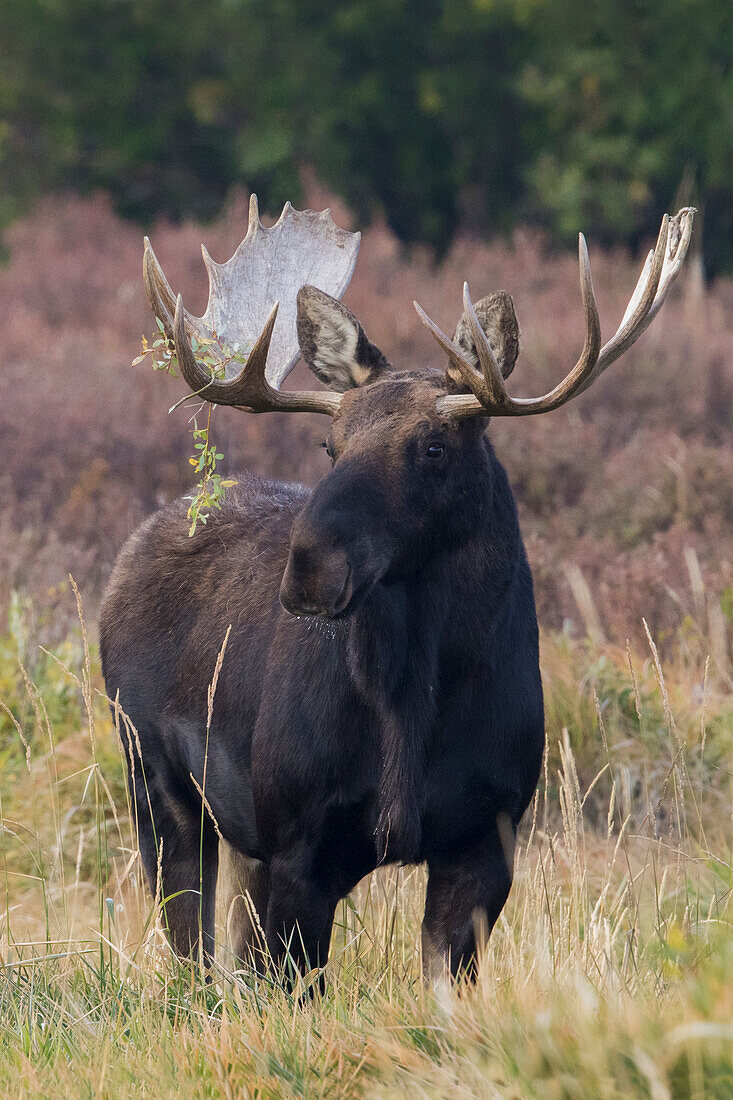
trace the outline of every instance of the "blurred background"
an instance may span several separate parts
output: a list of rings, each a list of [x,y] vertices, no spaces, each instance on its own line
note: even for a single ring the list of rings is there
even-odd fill
[[[68,602],[65,578],[72,571],[93,611],[123,539],[149,511],[191,485],[189,412],[167,410],[183,392],[179,382],[130,363],[154,328],[141,287],[142,232],[148,232],[172,286],[196,313],[204,309],[207,287],[199,247],[203,239],[216,260],[226,260],[246,232],[247,195],[257,190],[264,222],[289,199],[297,206],[332,206],[338,223],[365,231],[360,261],[346,300],[389,357],[402,366],[438,363],[437,350],[411,310],[413,297],[448,331],[458,319],[464,277],[476,298],[500,287],[515,296],[524,349],[510,388],[522,396],[544,392],[574,364],[583,336],[575,241],[581,228],[588,238],[605,338],[616,328],[663,213],[691,203],[699,209],[690,259],[660,318],[627,356],[583,397],[552,415],[492,425],[491,433],[517,494],[544,626],[618,641],[643,637],[643,614],[660,644],[704,633],[728,670],[733,580],[733,5],[721,0],[275,0],[0,0],[0,433],[0,610],[28,598],[45,610],[45,630],[52,635]],[[212,431],[228,466],[314,483],[327,469],[318,417],[253,417],[217,410]]]

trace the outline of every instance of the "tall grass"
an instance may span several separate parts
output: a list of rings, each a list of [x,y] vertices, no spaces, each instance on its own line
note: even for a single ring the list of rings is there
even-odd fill
[[[650,1097],[728,1097],[733,1095],[733,935],[731,931],[731,756],[733,709],[726,681],[704,657],[695,664],[681,642],[677,660],[664,669],[651,635],[645,651],[618,650],[600,639],[548,634],[542,639],[549,741],[543,779],[520,833],[511,898],[481,959],[477,987],[428,987],[422,979],[418,944],[424,879],[423,869],[388,869],[370,876],[338,909],[325,994],[307,1002],[272,980],[236,970],[222,941],[214,983],[203,985],[196,969],[178,964],[166,946],[160,908],[143,881],[121,750],[83,620],[54,653],[34,647],[18,608],[5,638],[0,714],[0,965],[0,1091],[7,1096],[345,1096]]]

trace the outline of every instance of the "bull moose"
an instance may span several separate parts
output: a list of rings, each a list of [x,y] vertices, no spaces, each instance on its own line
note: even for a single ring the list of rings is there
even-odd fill
[[[511,891],[514,834],[536,788],[545,741],[537,624],[532,582],[509,483],[485,431],[490,417],[549,413],[583,391],[638,338],[659,310],[689,248],[694,210],[666,216],[617,333],[603,346],[585,240],[578,241],[585,338],[580,358],[561,383],[540,398],[512,398],[504,386],[519,353],[519,331],[511,297],[500,291],[473,303],[464,284],[464,310],[451,340],[414,304],[447,359],[444,368],[395,369],[340,300],[354,267],[360,237],[337,228],[328,213],[297,212],[288,204],[275,227],[262,228],[253,196],[247,235],[229,262],[218,266],[203,250],[211,284],[207,312],[197,319],[175,298],[147,240],[143,272],[149,301],[172,343],[186,384],[204,399],[250,412],[317,412],[331,417],[326,446],[333,468],[313,489],[243,475],[205,526],[188,538],[185,501],[173,502],[143,523],[121,551],[104,600],[99,630],[106,687],[138,732],[127,738],[131,790],[135,801],[142,859],[152,889],[160,878],[171,942],[180,955],[213,954],[217,875],[227,880],[231,949],[238,959],[251,963],[262,929],[269,959],[301,968],[324,966],[337,902],[378,865],[425,863],[429,872],[421,943],[428,976],[475,970],[477,910],[490,931]],[[214,373],[196,353],[213,335],[247,359]],[[300,355],[325,388],[304,392],[280,389]],[[230,632],[211,709],[207,692],[224,637]]]

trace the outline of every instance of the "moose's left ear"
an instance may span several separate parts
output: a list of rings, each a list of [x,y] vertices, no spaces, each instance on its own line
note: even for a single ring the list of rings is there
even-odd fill
[[[297,297],[297,333],[302,357],[313,372],[329,389],[340,392],[369,384],[391,369],[382,352],[369,341],[360,323],[341,302],[313,286],[305,285],[299,291]]]
[[[476,302],[474,307],[477,318],[490,343],[503,377],[507,378],[513,370],[519,351],[519,328],[511,296],[506,292],[500,291],[487,296]],[[464,312],[453,335],[453,342],[463,353],[468,360],[478,367],[478,358],[468,319]],[[464,383],[460,373],[454,368],[449,366],[448,373],[452,380],[463,387]]]

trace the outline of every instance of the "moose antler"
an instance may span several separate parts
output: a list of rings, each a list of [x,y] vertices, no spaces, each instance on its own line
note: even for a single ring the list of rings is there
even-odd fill
[[[295,211],[288,201],[276,225],[265,229],[260,222],[256,195],[251,195],[247,235],[227,263],[216,264],[202,245],[202,252],[210,283],[208,306],[202,318],[193,316],[184,308],[180,294],[176,300],[146,236],[143,263],[144,284],[150,305],[174,345],[183,376],[190,388],[212,403],[232,406],[254,412],[280,410],[320,412],[335,415],[342,395],[326,391],[281,392],[280,387],[300,357],[296,328],[296,299],[299,288],[308,282],[340,299],[353,273],[361,236],[336,227],[329,212]],[[223,379],[212,377],[212,371],[195,357],[192,340],[209,345],[216,340],[226,351]],[[232,361],[230,353],[238,353],[239,362]],[[246,363],[241,367],[241,356],[246,354]]]
[[[674,218],[664,215],[655,248],[649,254],[623,318],[614,336],[603,347],[585,237],[579,234],[579,257],[581,292],[584,306],[586,331],[583,349],[579,360],[563,381],[541,398],[513,398],[507,393],[505,382],[488,339],[478,320],[469,294],[468,285],[464,283],[464,310],[471,330],[480,367],[480,372],[427,316],[417,302],[413,303],[418,314],[472,392],[439,397],[437,403],[440,411],[454,420],[480,415],[519,416],[546,412],[558,408],[586,389],[605,369],[628,349],[648,326],[659,311],[687,253],[692,231],[694,208],[682,208]]]

